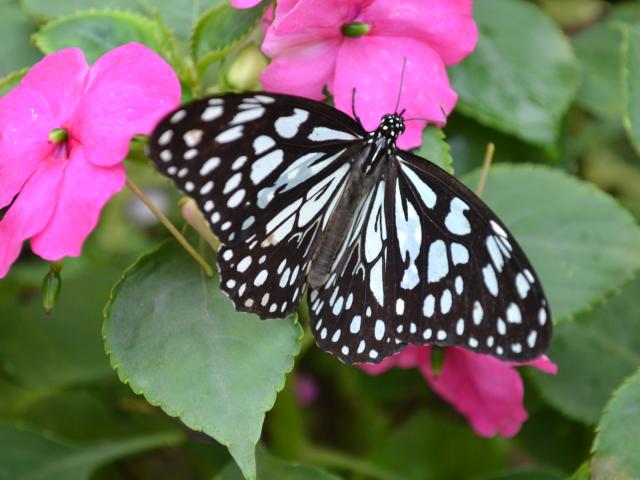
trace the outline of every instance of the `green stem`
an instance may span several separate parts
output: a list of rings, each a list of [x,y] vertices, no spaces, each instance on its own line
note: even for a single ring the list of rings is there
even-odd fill
[[[185,250],[189,253],[204,270],[208,277],[213,277],[213,271],[211,267],[194,249],[185,238],[170,221],[151,201],[131,179],[127,177],[126,182],[127,186],[149,209],[177,240]]]
[[[400,477],[373,464],[365,460],[340,452],[323,447],[308,445],[304,451],[304,462],[347,471],[359,474],[371,479],[378,480],[399,480]]]

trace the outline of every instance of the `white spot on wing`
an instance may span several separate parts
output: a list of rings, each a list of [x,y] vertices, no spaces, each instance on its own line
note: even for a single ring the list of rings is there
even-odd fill
[[[336,130],[330,128],[324,127],[315,127],[311,133],[308,137],[309,140],[316,141],[332,141],[345,140],[354,140],[358,138],[348,132]]]
[[[296,136],[300,127],[309,117],[309,112],[295,107],[294,114],[290,116],[281,117],[276,120],[274,125],[277,133],[284,138],[290,139]]]
[[[436,240],[430,245],[428,255],[428,261],[427,265],[428,269],[427,274],[427,279],[429,283],[433,283],[439,281],[447,275],[449,267],[448,266],[448,261],[446,245],[443,240]]]
[[[471,231],[469,222],[463,212],[469,209],[468,205],[459,198],[455,196],[450,203],[450,210],[445,219],[445,225],[450,232],[457,235],[468,235]]]

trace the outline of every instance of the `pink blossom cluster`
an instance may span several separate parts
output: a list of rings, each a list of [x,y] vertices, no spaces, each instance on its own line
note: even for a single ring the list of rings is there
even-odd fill
[[[163,115],[178,105],[181,94],[179,81],[169,65],[155,53],[140,44],[128,44],[104,54],[90,69],[80,49],[65,49],[45,57],[27,73],[18,86],[0,99],[0,208],[10,206],[0,222],[0,278],[4,276],[21,251],[23,240],[30,239],[33,252],[48,261],[79,255],[85,239],[96,226],[101,209],[110,198],[121,189],[125,181],[125,173],[122,161],[128,152],[130,139],[134,134],[148,134]]]

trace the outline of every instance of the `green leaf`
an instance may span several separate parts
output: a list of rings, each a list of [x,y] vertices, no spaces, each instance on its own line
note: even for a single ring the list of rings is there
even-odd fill
[[[114,289],[111,300],[105,309],[104,337],[107,352],[121,380],[170,415],[179,417],[189,428],[206,433],[227,446],[246,477],[255,477],[254,448],[259,439],[265,413],[273,406],[277,392],[284,387],[286,373],[293,368],[293,358],[299,350],[302,330],[293,318],[261,321],[256,316],[237,312],[214,280],[205,277],[195,262],[175,242],[168,242],[157,251],[144,257],[131,267]]]
[[[567,476],[559,472],[546,470],[528,470],[526,471],[521,471],[494,476],[482,477],[482,480],[565,480]]]
[[[623,121],[629,137],[639,155],[640,153],[640,25],[632,26],[625,25],[621,27],[623,34],[623,80],[625,100],[625,112]]]
[[[640,365],[640,333],[636,330],[637,322],[640,317],[640,278],[624,287],[622,293],[590,312],[582,314],[573,321],[562,323],[556,327],[551,346],[547,354],[560,368],[556,376],[540,375],[536,372],[529,372],[546,400],[554,407],[573,419],[589,423],[596,423],[600,417],[604,406],[612,393],[628,375],[635,371]]]
[[[100,334],[101,307],[108,295],[109,289],[121,272],[122,259],[113,258],[112,265],[88,264],[85,259],[68,260],[62,273],[64,283],[58,304],[50,315],[45,315],[40,299],[40,280],[49,267],[44,262],[38,265],[43,272],[37,274],[38,282],[35,286],[27,285],[13,285],[17,270],[7,279],[3,280],[2,290],[5,294],[0,296],[0,365],[16,381],[24,385],[39,388],[57,388],[115,378],[105,357]],[[11,294],[13,287],[17,291]]]
[[[570,44],[557,25],[532,4],[521,0],[484,0],[474,4],[474,15],[479,31],[479,40],[475,51],[459,65],[450,69],[451,81],[460,98],[457,109],[487,125],[553,151],[563,117],[571,102],[578,86],[579,72]]]
[[[530,165],[496,165],[489,173],[483,198],[509,228],[525,251],[542,280],[555,321],[565,319],[586,309],[629,280],[640,267],[640,230],[632,216],[609,196],[592,186],[564,173],[547,167]],[[464,177],[465,183],[473,189],[477,183],[479,171]]]
[[[256,451],[257,477],[260,480],[339,480],[339,477],[314,467],[291,464],[276,458],[270,454],[266,449],[258,447]],[[215,480],[243,480],[242,474],[235,464],[229,464],[219,475],[215,477]]]
[[[591,464],[591,478],[598,480],[603,479],[618,479],[623,480],[640,478],[640,457],[638,453],[638,438],[640,438],[640,371],[638,371],[626,380],[622,386],[613,396],[605,408],[605,412],[598,426],[598,432],[593,445],[594,455]]]
[[[442,415],[437,415],[421,410],[386,438],[384,443],[375,450],[372,459],[379,465],[392,472],[397,473],[397,478],[405,480],[423,480],[453,478],[471,478],[503,468],[504,462],[504,443],[499,439],[488,440],[480,438],[461,420],[448,418]]]
[[[446,141],[446,137],[443,131],[433,126],[429,126],[423,131],[422,146],[413,153],[429,160],[452,175],[454,174],[453,161],[450,151],[450,147]]]
[[[0,77],[5,76],[17,70],[30,66],[41,58],[40,53],[33,46],[30,41],[31,35],[36,31],[36,26],[27,17],[18,4],[13,3],[0,3]]]
[[[116,459],[155,448],[176,445],[183,440],[183,435],[177,431],[155,433],[121,440],[104,441],[99,444],[79,447],[62,444],[32,432],[20,430],[12,426],[0,424],[0,478],[10,480],[88,480],[93,472],[102,466]]]
[[[591,479],[590,472],[590,466],[589,462],[585,462],[578,468],[570,478],[569,480],[589,480]]]
[[[576,100],[584,107],[597,115],[608,117],[620,117],[624,110],[623,84],[622,77],[622,36],[619,30],[606,21],[575,36],[572,41],[582,72],[582,81],[578,91]]]
[[[32,16],[47,20],[57,17],[71,15],[80,12],[101,9],[118,9],[125,10],[140,11],[139,1],[135,0],[57,0],[53,2],[49,0],[20,0],[20,3],[25,11]]]
[[[212,8],[199,19],[194,29],[191,41],[192,56],[197,60],[200,69],[204,70],[210,63],[224,57],[245,40],[258,24],[269,3],[265,2],[259,6],[249,9],[236,9],[226,2]]]
[[[94,11],[83,12],[60,18],[49,23],[33,36],[36,46],[46,54],[68,47],[77,47],[82,49],[90,63],[94,62],[97,58],[112,49],[129,42],[135,42],[140,43],[162,54],[164,46],[167,41],[162,25],[141,15],[124,11]]]

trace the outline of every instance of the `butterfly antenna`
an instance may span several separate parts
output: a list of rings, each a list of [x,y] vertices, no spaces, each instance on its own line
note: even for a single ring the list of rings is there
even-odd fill
[[[352,90],[352,100],[351,104],[352,110],[352,114],[360,126],[364,126],[363,125],[360,119],[355,110],[355,97],[356,91],[355,86]]]
[[[406,57],[403,57],[403,62],[402,66],[400,82],[399,91],[398,93],[396,105],[394,109],[394,114],[397,114],[401,97],[405,72],[406,65],[407,61]]]

